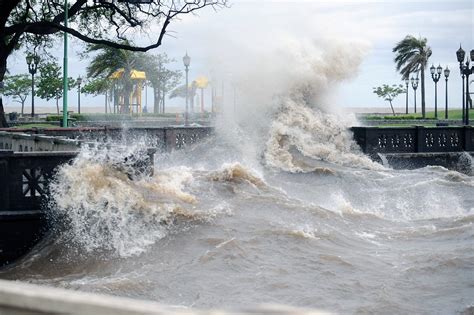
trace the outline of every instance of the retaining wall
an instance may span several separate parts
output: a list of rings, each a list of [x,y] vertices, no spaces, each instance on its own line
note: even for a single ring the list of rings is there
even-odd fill
[[[472,126],[452,127],[427,127],[415,126],[417,127],[389,128],[367,127],[352,127],[351,129],[354,134],[354,138],[364,153],[368,154],[387,153],[428,153],[451,152],[460,152],[465,151],[470,152],[474,152],[474,129]]]
[[[39,138],[32,139],[27,143],[22,143],[24,137],[8,140],[9,135],[4,135],[4,149],[19,151],[21,143],[23,150],[27,147],[29,151],[39,149],[68,150],[72,148],[68,146],[80,146],[81,143],[76,144],[66,141],[66,138],[76,140],[112,142],[133,143],[140,139],[147,139],[147,144],[152,147],[166,151],[170,151],[181,148],[196,143],[214,132],[214,128],[210,127],[189,126],[187,127],[172,127],[150,128],[121,128],[99,127],[77,128],[60,128],[40,129],[36,128],[26,129],[14,129],[8,128],[0,129],[0,134],[6,131],[10,134],[28,134],[39,135]],[[51,140],[58,144],[55,148],[51,144]],[[46,137],[55,137],[56,140]],[[0,137],[0,150],[2,149]],[[35,141],[40,144],[35,144]],[[11,147],[16,145],[16,148]]]

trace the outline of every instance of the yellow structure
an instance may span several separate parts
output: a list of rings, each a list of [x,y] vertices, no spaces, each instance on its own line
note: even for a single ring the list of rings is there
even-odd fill
[[[201,105],[200,112],[203,113],[204,113],[204,89],[206,89],[207,88],[209,84],[209,80],[208,78],[204,76],[200,76],[200,77],[193,81],[193,86],[194,84],[195,88],[201,89]]]
[[[146,79],[146,73],[143,71],[132,70],[130,74],[130,79],[133,81],[132,90],[129,96],[128,94],[129,99],[130,109],[129,113],[142,113],[142,90],[144,86]],[[121,95],[118,95],[118,99],[114,105],[114,112],[123,113],[129,112],[125,105],[125,97],[128,97],[122,93]],[[122,67],[108,77],[113,80],[118,80],[122,78],[125,71]]]
[[[204,76],[200,76],[195,80],[194,81],[196,85],[196,87],[200,89],[204,89],[208,87],[209,83],[209,79],[208,78]]]

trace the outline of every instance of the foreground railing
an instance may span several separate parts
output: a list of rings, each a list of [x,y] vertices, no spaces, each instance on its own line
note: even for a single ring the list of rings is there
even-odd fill
[[[43,314],[59,314],[76,315],[90,314],[113,315],[142,315],[146,314],[151,315],[202,315],[206,314],[223,315],[229,315],[246,314],[250,315],[267,314],[275,314],[285,315],[300,314],[305,315],[331,314],[327,312],[276,305],[269,305],[237,311],[207,310],[198,310],[181,307],[173,307],[150,301],[146,301],[96,294],[80,292],[10,281],[0,280],[0,314],[18,315]]]

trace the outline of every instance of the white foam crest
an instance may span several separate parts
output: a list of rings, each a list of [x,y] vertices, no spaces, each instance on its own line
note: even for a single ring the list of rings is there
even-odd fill
[[[266,185],[261,175],[256,173],[255,170],[248,168],[237,162],[232,163],[224,163],[220,169],[209,174],[210,179],[214,181],[219,181],[236,182],[245,181],[250,183],[258,187],[263,187]]]
[[[406,191],[391,191],[387,192],[381,191],[377,194],[372,193],[370,197],[364,198],[364,200],[354,200],[340,192],[336,192],[329,195],[325,202],[320,206],[336,213],[342,216],[361,215],[368,215],[395,221],[406,221],[453,217],[461,217],[472,214],[472,209],[464,209],[458,196],[446,194],[440,194],[438,190],[422,189],[423,193],[421,196],[416,190]],[[390,196],[386,195],[390,192]]]
[[[308,224],[304,224],[306,225],[298,225],[293,227],[288,231],[290,235],[301,238],[308,239],[319,239],[318,232],[317,228],[314,227]]]

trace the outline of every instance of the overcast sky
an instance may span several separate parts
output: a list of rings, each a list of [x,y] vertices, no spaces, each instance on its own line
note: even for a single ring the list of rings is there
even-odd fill
[[[327,87],[329,96],[337,106],[361,107],[386,107],[383,101],[372,94],[372,87],[384,84],[402,83],[394,67],[392,49],[395,44],[408,34],[426,37],[434,53],[428,62],[452,69],[449,82],[450,104],[458,107],[461,101],[461,80],[455,54],[461,42],[466,52],[474,48],[474,9],[472,0],[436,0],[414,1],[402,0],[388,1],[298,0],[289,1],[279,0],[234,0],[230,7],[216,12],[210,9],[201,11],[197,16],[188,16],[170,26],[171,36],[166,36],[162,46],[154,52],[165,52],[177,60],[171,67],[178,69],[182,68],[182,57],[187,50],[192,59],[190,73],[191,79],[201,75],[210,76],[217,64],[229,66],[225,80],[231,81],[232,65],[242,67],[245,60],[256,51],[262,61],[276,50],[284,50],[285,46],[277,44],[284,38],[297,42],[309,41],[322,46],[335,41],[344,47],[339,58],[344,58],[346,63],[354,62],[354,67],[346,67],[352,79],[339,82],[331,82]],[[74,40],[71,44],[70,71],[72,76],[84,75],[87,63],[72,54],[82,48]],[[27,70],[23,55],[18,54],[9,60],[9,68],[12,73],[25,73]],[[426,77],[427,106],[434,103],[434,85],[428,70]],[[445,83],[443,77],[438,86],[438,106],[444,107]],[[280,76],[278,69],[285,63],[291,64],[292,60],[285,61],[279,58],[271,72],[272,76]],[[87,97],[83,99],[83,106],[101,105],[104,100]],[[401,96],[394,102],[397,107],[405,106],[405,97]],[[410,108],[413,102],[413,90],[409,89]],[[177,106],[183,102],[175,99],[168,103]],[[141,38],[136,41],[142,45],[147,42],[148,38]],[[357,64],[362,50],[362,63]],[[62,49],[58,44],[58,58]],[[39,105],[44,105],[45,101],[38,101]],[[76,93],[72,92],[70,97],[76,97]],[[282,69],[281,76],[286,75]],[[151,96],[148,101],[151,107]],[[419,98],[417,104],[422,104]]]

